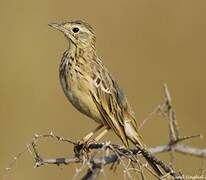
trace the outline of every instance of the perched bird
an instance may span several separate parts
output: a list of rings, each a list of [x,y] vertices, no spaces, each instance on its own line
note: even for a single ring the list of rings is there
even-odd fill
[[[101,129],[105,129],[97,136],[96,140],[99,140],[109,129],[113,130],[127,148],[129,147],[128,141],[131,141],[135,146],[145,147],[144,143],[143,143],[138,131],[138,127],[132,110],[124,93],[98,56],[96,50],[96,38],[94,30],[88,23],[78,20],[74,21],[68,21],[60,23],[51,23],[50,26],[62,32],[69,42],[69,48],[64,52],[59,69],[59,76],[62,88],[67,98],[72,104],[76,108],[81,112],[96,121],[99,125],[95,130],[87,135],[83,140],[88,141],[95,133]],[[157,174],[161,176],[161,172],[155,163],[149,162]]]

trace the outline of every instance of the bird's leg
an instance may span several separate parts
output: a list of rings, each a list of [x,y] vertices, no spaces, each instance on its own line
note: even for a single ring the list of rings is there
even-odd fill
[[[85,142],[86,142],[97,132],[105,125],[102,124],[100,125],[93,130],[93,131],[88,134],[80,141]]]
[[[103,125],[99,125],[95,130],[91,132],[87,135],[81,140],[79,141],[77,145],[75,145],[74,150],[76,156],[79,157],[83,154],[85,153],[86,156],[90,156],[92,151],[88,148],[90,144],[98,141],[109,131],[109,128],[108,127]],[[102,128],[104,127],[104,129],[99,135],[98,134],[96,138],[92,139],[91,138],[94,134]]]
[[[90,144],[98,142],[109,130],[110,129],[106,126],[103,126],[95,129],[96,131],[96,133],[99,129],[104,128],[102,132],[100,133],[93,139],[91,137],[85,142],[85,146],[89,147]]]
[[[85,137],[78,141],[77,145],[75,145],[74,150],[76,156],[79,157],[80,157],[81,154],[85,152],[87,153],[85,154],[89,154],[89,153],[88,149],[86,149],[84,148],[90,144],[90,140],[92,136],[102,128],[105,126],[102,124],[97,127],[91,132],[85,136]],[[91,142],[94,141],[93,139]]]
[[[107,128],[106,126],[105,128],[94,140],[95,142],[100,140],[109,130],[108,126]]]

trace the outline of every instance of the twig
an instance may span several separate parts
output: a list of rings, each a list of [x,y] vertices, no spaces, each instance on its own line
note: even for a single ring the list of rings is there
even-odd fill
[[[139,128],[139,131],[156,113],[160,112],[168,121],[169,127],[169,140],[168,144],[154,147],[147,150],[140,148],[136,147],[135,149],[126,149],[123,147],[115,144],[105,143],[95,143],[83,145],[79,145],[78,143],[52,133],[40,135],[36,134],[33,138],[31,143],[27,146],[26,150],[28,150],[35,160],[36,167],[38,167],[47,164],[62,165],[67,165],[73,163],[77,163],[81,164],[81,168],[77,169],[73,179],[75,179],[83,169],[88,168],[86,173],[82,179],[86,180],[90,179],[91,180],[97,179],[104,167],[111,164],[113,168],[116,163],[115,169],[119,164],[123,166],[125,174],[128,178],[133,179],[129,171],[133,170],[136,172],[140,173],[142,180],[146,179],[143,172],[143,168],[146,168],[150,172],[151,170],[146,166],[148,165],[143,163],[138,159],[142,155],[159,166],[165,171],[165,175],[161,177],[157,177],[153,174],[157,179],[163,179],[170,175],[175,179],[183,179],[183,175],[180,173],[175,171],[173,167],[175,158],[174,153],[176,152],[181,154],[194,156],[203,158],[204,160],[206,157],[206,149],[202,149],[189,146],[182,144],[183,141],[188,140],[192,138],[201,137],[201,135],[197,135],[187,136],[180,137],[179,128],[177,124],[177,120],[175,112],[173,108],[172,101],[170,93],[166,84],[164,84],[164,89],[165,99],[163,104],[157,106],[142,122]],[[37,148],[38,141],[45,138],[51,138],[61,142],[66,142],[70,144],[74,145],[75,152],[74,157],[68,158],[47,158],[49,159],[42,158]],[[168,165],[161,160],[156,158],[154,155],[160,153],[164,153],[168,151],[171,155],[171,166]],[[17,160],[23,153],[19,153],[10,164],[10,166],[6,169],[10,170]],[[99,158],[95,153],[91,153],[92,151],[103,152]],[[205,173],[205,165],[202,166],[201,174]],[[126,166],[125,160],[130,161]],[[138,168],[135,168],[135,163]]]
[[[36,162],[36,167],[39,167],[46,164],[53,164],[58,165],[58,166],[62,164],[67,165],[73,163],[79,163],[83,161],[78,158],[74,157],[75,158],[57,158],[53,159],[55,158],[44,159],[40,158],[42,159],[37,159]]]
[[[177,124],[176,115],[173,109],[171,96],[166,83],[164,85],[165,101],[165,112],[167,115],[169,122],[169,127],[170,137],[170,141],[172,141],[172,142],[177,140],[178,138],[179,140],[179,128]]]
[[[160,112],[161,109],[164,104],[160,105],[159,105],[150,113],[149,113],[147,117],[143,119],[138,128],[138,131],[140,131],[147,122],[155,115],[159,112]]]
[[[206,158],[206,149],[201,149],[192,147],[182,144],[175,144],[177,145],[173,146],[173,150],[176,152],[181,153],[187,155],[195,156],[198,157],[202,157]],[[170,152],[170,145],[161,145],[163,146],[159,146],[152,148],[150,148],[149,151],[153,154],[163,153],[166,152]]]

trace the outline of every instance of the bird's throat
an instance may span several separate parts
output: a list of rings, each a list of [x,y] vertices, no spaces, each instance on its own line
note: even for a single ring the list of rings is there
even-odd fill
[[[78,57],[86,58],[88,61],[94,59],[94,58],[96,55],[96,50],[90,47],[91,48],[83,48],[79,47],[71,40],[70,39],[68,51],[70,55],[70,56],[74,57],[76,59],[80,58]]]

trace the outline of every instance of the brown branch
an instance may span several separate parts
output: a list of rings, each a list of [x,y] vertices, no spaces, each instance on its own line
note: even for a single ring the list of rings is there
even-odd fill
[[[119,164],[123,166],[125,173],[129,179],[133,179],[129,171],[134,170],[140,174],[141,179],[145,180],[146,178],[143,171],[146,170],[154,175],[157,179],[163,179],[168,177],[166,176],[171,176],[175,179],[184,179],[181,173],[175,171],[173,167],[175,157],[174,154],[176,152],[181,154],[194,156],[203,158],[204,160],[206,157],[206,149],[202,149],[189,146],[182,144],[183,141],[193,138],[197,137],[201,137],[201,135],[184,136],[180,136],[179,128],[177,124],[177,120],[176,115],[174,110],[170,93],[166,84],[164,84],[164,90],[165,98],[163,104],[157,106],[142,122],[139,128],[140,129],[156,114],[160,112],[167,121],[169,126],[169,140],[168,144],[154,147],[147,150],[137,147],[134,149],[126,149],[119,145],[111,144],[107,142],[103,143],[79,144],[66,138],[59,136],[55,135],[52,133],[41,135],[36,134],[29,145],[27,145],[27,149],[35,160],[35,166],[39,167],[46,164],[50,164],[61,165],[61,164],[68,165],[72,163],[77,163],[81,164],[81,168],[76,171],[75,178],[84,168],[88,168],[87,173],[81,178],[84,180],[92,180],[97,179],[102,171],[104,166],[113,165],[110,167],[116,168]],[[74,145],[74,153],[73,157],[69,158],[53,158],[45,159],[41,157],[37,148],[38,141],[44,138],[51,138],[56,140],[60,142],[65,142]],[[153,172],[147,165],[140,161],[140,158],[142,155],[159,166],[166,174],[162,177],[157,177]],[[166,163],[159,159],[154,156],[155,154],[169,152],[171,155],[171,166],[167,165]],[[23,154],[25,150],[17,155],[7,169],[9,171],[15,163],[18,158]],[[205,173],[205,165],[201,168],[201,173]],[[128,165],[125,164],[125,160],[129,161]],[[97,156],[98,153],[102,153],[101,156]],[[132,168],[128,167],[132,166]]]
[[[206,158],[206,149],[202,149],[196,148],[182,144],[178,144],[173,147],[173,149],[174,151],[180,153],[187,155],[189,155],[199,157]],[[163,146],[159,146],[151,148],[148,150],[153,154],[163,153],[166,152],[170,152],[171,148],[170,149],[170,145],[161,145]]]
[[[166,165],[161,161],[155,158],[152,154],[156,154],[160,153],[169,152],[171,151],[171,144],[159,146],[151,148],[148,150],[150,153],[147,152],[142,149],[136,149],[138,148],[128,150],[121,147],[122,146],[106,143],[92,143],[94,144],[90,144],[87,148],[91,150],[96,150],[98,151],[103,149],[105,152],[105,149],[111,149],[115,150],[116,153],[98,158],[88,158],[87,161],[91,166],[88,170],[84,178],[91,178],[96,177],[97,173],[99,175],[101,168],[110,164],[117,162],[123,157],[126,159],[132,159],[133,162],[135,160],[131,158],[132,155],[136,155],[140,156],[141,153],[148,157],[151,160],[162,167],[165,171],[168,174],[166,175],[170,174],[176,179],[180,178],[180,174],[176,173],[172,168],[167,165]],[[57,137],[55,135],[51,136],[48,134],[44,134],[46,135],[35,135],[30,146],[29,145],[30,152],[31,150],[34,152],[33,155],[34,158],[36,163],[36,167],[38,167],[46,164],[50,164],[61,165],[61,164],[68,165],[72,163],[79,163],[81,164],[84,160],[85,157],[60,158],[52,159],[53,158],[47,159],[41,158],[41,157],[38,152],[37,147],[38,140],[42,139],[42,137],[49,138]],[[189,155],[206,158],[206,149],[201,149],[188,146],[181,144],[173,144],[173,151],[187,155]],[[63,137],[64,141],[65,142],[69,142],[70,145],[70,140],[66,141]],[[58,141],[63,141],[62,139],[57,138]],[[71,143],[74,144],[76,143]]]
[[[148,151],[144,149],[136,147],[135,149],[130,149],[130,150],[120,147],[122,146],[116,145],[111,145],[107,143],[92,143],[87,148],[86,146],[84,151],[88,151],[92,149],[111,149],[115,151],[116,153],[109,156],[105,156],[101,158],[94,158],[88,159],[91,166],[87,172],[83,179],[87,178],[96,177],[99,173],[102,167],[115,162],[118,160],[120,160],[122,156],[132,160],[131,155],[139,155],[141,154],[148,159],[153,162],[160,166],[165,172],[166,173],[168,173],[176,179],[180,178],[180,174],[175,172],[171,167],[166,164],[161,160],[158,159]],[[79,157],[80,152],[79,154],[78,152],[78,158],[66,159],[67,158],[49,159],[42,159],[38,153],[35,145],[32,145],[35,156],[36,164],[38,166],[45,164],[45,163],[50,164],[54,164],[58,165],[63,164],[68,164],[72,162],[82,162],[80,155]],[[80,151],[82,150],[82,149],[78,147],[74,147]]]
[[[79,158],[73,157],[75,158],[57,158],[53,159],[55,158],[45,159],[40,158],[36,159],[36,162],[35,166],[38,167],[39,167],[46,164],[53,164],[58,165],[58,166],[62,164],[67,165],[73,163],[78,163],[82,162]]]
[[[177,124],[176,115],[172,105],[172,99],[166,83],[164,85],[165,101],[165,113],[168,115],[166,116],[169,121],[169,129],[170,141],[171,143],[177,140],[178,138],[179,140],[179,128]]]
[[[111,146],[113,146],[113,148],[118,149],[121,153],[117,154],[119,155],[113,154],[109,156],[104,156],[104,158],[93,158],[88,161],[92,164],[92,168],[88,170],[87,174],[83,177],[88,177],[89,175],[93,176],[92,171],[94,174],[94,170],[96,173],[97,171],[102,169],[100,167],[108,165],[113,163],[119,160],[119,157],[132,153],[132,155],[138,155],[143,150],[133,149],[129,150],[129,151],[126,149],[122,149],[121,146],[113,145],[110,145],[106,148],[111,148]],[[73,163],[82,163],[82,160],[76,157],[72,157],[74,158],[63,158],[49,159],[35,158],[36,160],[36,166],[38,167],[45,164],[51,164],[60,165],[62,164],[67,165]],[[155,159],[151,154],[159,154],[157,153],[171,152],[170,145],[161,145],[163,146],[154,147],[147,150],[151,153],[149,155],[148,152],[143,151],[142,153],[148,157],[153,161],[156,163],[161,165],[167,173],[175,173],[171,169],[163,164],[159,160]],[[189,155],[206,158],[206,149],[202,149],[194,148],[189,146],[177,144],[173,148],[174,151],[180,153],[187,155]],[[94,149],[100,149],[104,147],[106,143],[92,143],[89,148]],[[179,176],[178,172],[174,175],[179,178]]]

